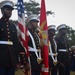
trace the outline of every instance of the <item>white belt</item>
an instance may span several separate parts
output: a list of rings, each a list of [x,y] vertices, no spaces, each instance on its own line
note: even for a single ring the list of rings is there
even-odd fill
[[[53,53],[49,53],[49,55],[53,55],[54,56],[56,54],[57,55],[59,53]]]
[[[1,44],[13,45],[13,42],[11,41],[0,41],[0,45]]]
[[[48,67],[46,68],[43,64],[42,67],[42,71],[47,73],[48,71],[49,73],[49,68]]]
[[[74,54],[73,56],[75,56]]]
[[[40,50],[32,48],[33,47],[28,47],[29,51],[34,52],[39,52]]]
[[[57,51],[66,52],[68,51],[65,49],[60,49]]]

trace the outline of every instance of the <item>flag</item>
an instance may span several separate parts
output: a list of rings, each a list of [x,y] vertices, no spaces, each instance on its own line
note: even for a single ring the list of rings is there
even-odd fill
[[[25,18],[24,9],[23,0],[18,0],[18,5],[17,3],[18,9],[18,23],[19,31],[19,35],[20,41],[25,50],[25,52],[28,58],[29,62],[30,62],[29,54],[28,49],[28,40],[27,31],[25,23]],[[25,72],[26,74],[24,75],[28,75],[29,74]]]
[[[48,62],[49,64],[48,59],[48,36],[47,29],[48,31],[47,24],[46,14],[45,1],[43,0],[41,0],[41,4],[40,17],[40,29],[42,36],[42,38],[41,38],[43,41],[43,45],[44,45],[42,49],[42,54],[43,62],[42,71],[42,75],[48,75],[49,73],[49,66]]]

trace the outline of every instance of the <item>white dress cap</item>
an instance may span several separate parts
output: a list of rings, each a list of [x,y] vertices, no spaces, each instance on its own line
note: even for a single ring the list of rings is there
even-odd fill
[[[48,30],[51,29],[52,29],[56,30],[56,26],[54,25],[50,25],[49,27],[48,25]]]
[[[33,14],[34,15],[30,15],[26,20],[26,23],[30,22],[32,20],[38,21],[39,22],[38,16]]]
[[[62,24],[58,26],[57,29],[58,30],[65,28],[67,28],[66,24]]]
[[[14,4],[12,1],[7,0],[5,1],[0,2],[0,9],[5,6],[10,6],[13,10]]]

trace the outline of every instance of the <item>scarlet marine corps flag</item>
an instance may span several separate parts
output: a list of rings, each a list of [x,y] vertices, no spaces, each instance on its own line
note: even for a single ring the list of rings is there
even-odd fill
[[[41,38],[43,41],[44,47],[43,45],[42,52],[43,63],[42,70],[42,75],[48,75],[49,73],[49,66],[48,62],[49,64],[48,59],[48,36],[47,29],[48,31],[47,25],[46,12],[45,5],[45,1],[43,0],[41,0],[41,6],[40,19],[40,28],[42,36],[42,38]]]

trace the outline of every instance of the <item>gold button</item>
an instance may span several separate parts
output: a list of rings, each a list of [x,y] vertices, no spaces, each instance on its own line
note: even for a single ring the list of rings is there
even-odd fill
[[[10,38],[10,36],[7,37]]]
[[[3,29],[2,30],[3,32]]]
[[[9,30],[9,28],[6,29]]]
[[[7,26],[8,28],[8,25]]]
[[[7,23],[8,25],[8,22]]]
[[[10,32],[7,33],[10,34]]]

